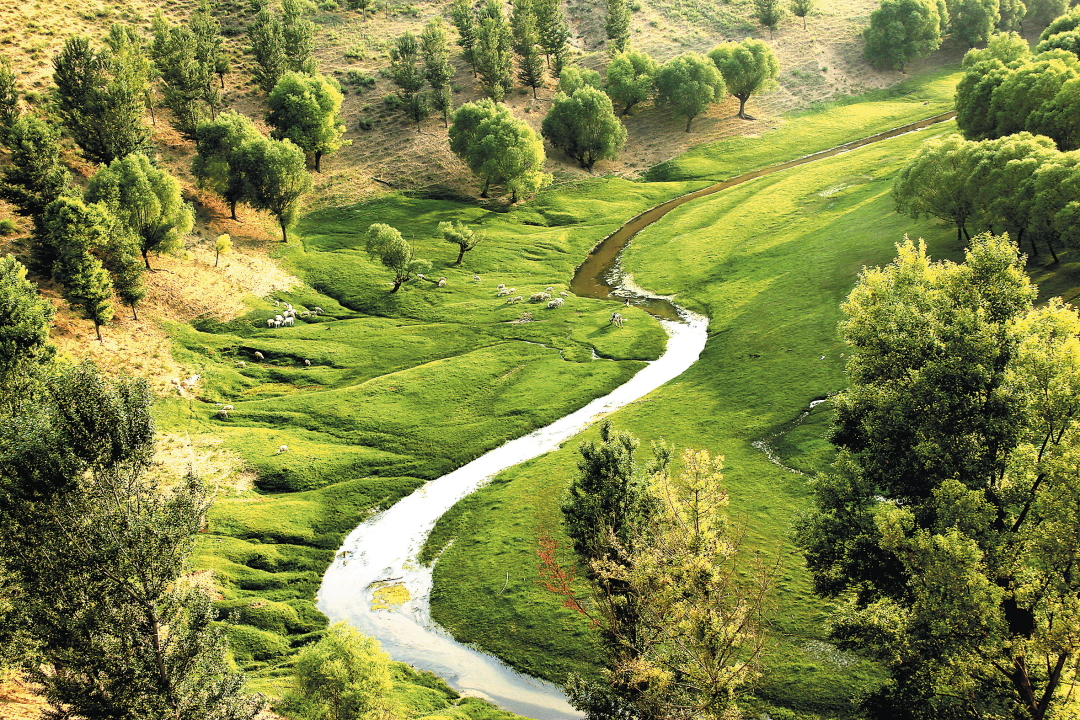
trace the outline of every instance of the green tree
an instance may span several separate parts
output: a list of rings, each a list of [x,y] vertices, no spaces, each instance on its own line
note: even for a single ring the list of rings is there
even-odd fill
[[[605,21],[605,30],[612,53],[621,53],[626,51],[630,36],[631,15],[627,0],[607,0],[607,13]]]
[[[605,90],[613,102],[622,106],[621,115],[626,116],[634,106],[649,99],[653,91],[654,79],[658,66],[655,60],[645,53],[636,51],[616,54],[606,68],[607,80]]]
[[[96,163],[107,163],[131,153],[144,151],[149,145],[149,132],[143,121],[145,99],[147,95],[145,78],[138,69],[130,67],[107,50],[95,50],[86,37],[70,37],[53,61],[56,90],[56,112],[63,124],[89,160]]]
[[[305,3],[300,0],[281,0],[281,30],[286,69],[297,73],[316,74],[317,64],[314,55],[314,46],[315,24],[308,17]]]
[[[214,79],[214,67],[199,58],[197,37],[189,27],[181,25],[170,25],[160,13],[154,18],[153,28],[154,34],[151,51],[161,81],[164,104],[172,113],[171,123],[181,136],[189,140],[195,140],[196,127],[208,117],[213,118],[221,104],[221,97]]]
[[[723,78],[712,61],[704,55],[690,52],[678,56],[660,66],[656,73],[654,81],[658,104],[669,106],[676,114],[687,118],[686,132],[690,131],[692,120],[704,111],[710,104],[719,100],[723,92]]]
[[[393,287],[390,293],[396,293],[403,283],[411,279],[414,275],[430,268],[430,262],[416,258],[410,244],[404,240],[397,229],[382,223],[374,223],[369,228],[365,248],[368,255],[377,260],[385,267],[394,272]]]
[[[522,84],[532,89],[534,99],[537,99],[536,90],[544,85],[544,62],[539,46],[539,32],[535,9],[531,0],[521,0],[514,4],[511,20],[514,42],[514,51],[518,57],[519,65],[517,77]]]
[[[191,15],[190,26],[195,38],[195,55],[198,62],[218,77],[220,89],[225,89],[224,76],[231,72],[230,62],[221,31],[220,23],[214,15],[207,0],[202,0],[197,11]],[[211,82],[206,91],[206,100],[215,115],[220,104],[220,96]]]
[[[1070,468],[1077,457],[1076,413],[1080,408],[1080,317],[1056,300],[1035,310],[1036,291],[1011,240],[980,235],[966,253],[965,263],[931,262],[922,243],[904,242],[891,266],[864,271],[844,306],[843,336],[848,343],[848,389],[835,398],[837,424],[832,440],[842,452],[832,470],[811,483],[816,507],[801,521],[797,538],[805,550],[817,592],[832,597],[849,595],[834,632],[841,645],[868,651],[885,664],[891,679],[865,702],[871,718],[1013,717],[1048,718],[1065,702],[1067,670],[1076,660],[1079,619],[1074,602],[1080,580],[1073,570],[1078,547],[1076,533],[1080,493]]]
[[[389,698],[393,689],[390,658],[381,648],[377,640],[363,634],[344,623],[336,623],[328,628],[325,636],[318,642],[303,649],[297,657],[293,670],[295,689],[287,693],[283,702],[290,716],[302,720],[377,720],[388,715],[393,708]]]
[[[475,54],[475,47],[477,39],[477,15],[470,0],[453,0],[451,7],[451,20],[458,32],[458,44],[462,49],[464,61],[472,68],[474,77],[477,72]]]
[[[590,87],[582,87],[569,96],[557,94],[550,110],[541,123],[541,133],[546,140],[572,157],[583,168],[591,172],[596,161],[604,159],[616,159],[626,139],[626,129],[615,115],[610,98],[600,90]]]
[[[448,126],[450,113],[453,109],[452,86],[455,70],[451,63],[446,30],[443,21],[437,18],[426,25],[420,37],[420,49],[424,64],[424,76],[431,88],[433,105],[443,118],[444,127]]]
[[[1075,7],[1067,12],[1057,14],[1040,35],[1040,41],[1044,41],[1059,33],[1074,31],[1080,29],[1080,8]]]
[[[1080,58],[1066,51],[1056,50],[1035,56],[1028,62],[1013,68],[992,91],[989,113],[995,122],[993,138],[1028,129],[1033,116],[1056,97],[1066,83],[1080,76]],[[1045,129],[1049,129],[1053,126],[1048,123]]]
[[[597,71],[575,65],[566,65],[559,76],[559,92],[571,97],[579,88],[588,87],[599,89],[602,85],[602,78]]]
[[[114,289],[109,274],[95,253],[108,245],[115,221],[104,206],[96,203],[88,205],[78,198],[62,197],[49,205],[45,214],[45,226],[57,255],[53,270],[54,278],[63,285],[62,295],[71,308],[79,310],[85,318],[93,322],[98,341],[103,342],[100,328],[113,318],[112,300]]]
[[[465,252],[472,250],[482,241],[484,235],[477,235],[472,228],[457,221],[441,221],[438,226],[438,231],[444,240],[457,246],[459,251],[458,257],[454,264],[458,266],[462,264]]]
[[[47,206],[65,192],[69,185],[70,175],[60,158],[60,134],[54,126],[34,116],[25,116],[16,121],[9,131],[7,144],[11,151],[11,163],[0,171],[0,197],[13,205],[19,214],[33,218],[36,228],[40,229],[42,217]]]
[[[313,153],[315,171],[320,172],[321,158],[325,153],[334,152],[344,144],[342,138],[345,129],[340,116],[343,97],[337,82],[322,75],[304,75],[288,71],[277,83],[267,100],[269,110],[267,121],[272,127],[271,135],[277,140],[288,139],[306,152]]]
[[[1057,49],[1064,50],[1080,56],[1080,32],[1074,31],[1070,31],[1055,34],[1045,40],[1042,40],[1036,47],[1034,53],[1039,54]]]
[[[21,115],[21,109],[19,103],[19,94],[14,74],[6,57],[0,57],[0,142],[7,145],[7,135]]]
[[[110,28],[105,41],[115,61],[120,64],[131,77],[135,87],[142,88],[145,107],[150,110],[152,123],[156,124],[155,104],[152,95],[152,85],[156,75],[156,69],[150,55],[150,49],[140,28],[115,22]]]
[[[568,58],[568,43],[570,36],[569,27],[563,13],[561,0],[535,0],[535,5],[540,42],[540,46],[546,58],[548,67],[554,79],[559,77]]]
[[[289,63],[286,53],[281,18],[267,6],[258,12],[247,28],[247,34],[249,42],[249,51],[253,56],[255,63],[252,69],[255,82],[263,91],[269,93],[288,69]]]
[[[1025,132],[979,143],[980,150],[972,179],[967,183],[975,194],[979,215],[984,222],[983,227],[993,231],[1005,228],[1020,247],[1027,229],[1031,226],[1035,188],[1034,176],[1040,166],[1053,160],[1058,154],[1049,138],[1033,136]],[[1032,254],[1038,255],[1034,232],[1030,236]]]
[[[416,130],[420,133],[420,122],[428,113],[427,99],[424,92],[425,80],[424,69],[421,64],[420,44],[410,31],[397,38],[394,45],[390,50],[391,63],[388,72],[390,79],[399,87],[398,96],[405,114],[416,124]]]
[[[26,268],[11,256],[0,257],[0,416],[7,416],[17,408],[20,402],[29,392],[29,387],[40,379],[42,368],[50,362],[56,350],[49,340],[49,324],[54,312],[51,304],[39,294],[36,287],[26,279]]]
[[[218,266],[220,257],[221,255],[230,253],[232,249],[232,245],[231,236],[228,234],[222,234],[216,238],[214,247],[215,253],[215,260],[214,267]]]
[[[511,29],[503,14],[502,3],[498,0],[488,0],[482,10],[478,12],[477,23],[476,42],[473,53],[477,75],[484,94],[496,102],[500,101],[512,87],[512,52],[513,38]]]
[[[791,0],[789,9],[793,16],[797,17],[802,19],[804,31],[806,30],[806,17],[815,11],[815,0]]]
[[[781,0],[754,0],[754,16],[762,26],[768,29],[772,38],[774,32],[784,17],[784,8]]]
[[[516,202],[519,195],[532,194],[551,181],[550,175],[542,171],[545,160],[542,141],[525,122],[512,118],[507,106],[485,99],[477,102],[464,104],[456,111],[448,134],[451,150],[469,166],[470,170],[484,181],[481,197],[486,197],[491,184],[504,184],[511,193],[511,203]]]
[[[991,38],[986,49],[975,49],[967,51],[963,60],[964,74],[957,86],[956,96],[957,116],[957,125],[967,140],[975,140],[996,137],[996,120],[990,109],[993,93],[1009,74],[1011,66],[1027,62],[1030,56],[1030,49],[1025,40],[1015,33],[1001,33]]]
[[[949,19],[948,28],[951,35],[960,39],[971,47],[987,42],[1001,21],[1000,0],[954,0],[953,4],[949,4]]]
[[[1027,10],[1026,5],[1023,0],[999,0],[998,7],[998,12],[999,18],[997,28],[1000,32],[1014,32],[1019,31],[1022,27],[1022,22]]]
[[[312,181],[307,171],[304,151],[289,140],[258,139],[247,143],[241,148],[238,159],[238,165],[248,187],[245,195],[253,207],[265,210],[274,215],[282,232],[283,242],[288,242],[287,228],[294,222],[301,197],[311,189]]]
[[[957,242],[962,242],[965,236],[969,237],[966,224],[974,216],[977,179],[974,172],[978,158],[978,145],[967,141],[955,134],[924,143],[913,158],[900,170],[893,185],[892,191],[897,211],[916,218],[928,215],[955,223],[957,230]]]
[[[871,14],[869,26],[864,33],[865,44],[864,54],[873,66],[880,69],[893,69],[902,71],[912,61],[930,54],[939,47],[942,39],[943,19],[939,7],[926,0],[882,0],[880,7]]]
[[[139,238],[140,252],[147,270],[152,271],[148,258],[148,252],[169,253],[179,250],[183,244],[183,239],[192,229],[194,220],[192,206],[183,200],[180,184],[168,171],[153,165],[145,155],[132,154],[102,167],[91,177],[86,189],[86,201],[92,203],[101,202],[128,228]]]
[[[196,129],[196,154],[192,161],[192,171],[201,187],[212,190],[226,200],[230,207],[231,219],[236,220],[236,206],[238,202],[246,201],[249,187],[240,158],[240,150],[249,142],[264,138],[248,117],[234,111],[226,111],[213,121],[205,122]]]
[[[347,7],[352,10],[360,10],[362,13],[362,20],[366,23],[368,9],[372,7],[373,3],[373,0],[347,0]]]
[[[722,76],[728,92],[740,100],[738,116],[743,119],[754,119],[745,113],[745,104],[749,97],[771,89],[776,86],[776,79],[779,74],[779,63],[772,49],[763,41],[747,38],[740,43],[724,43],[715,47],[709,54]]]
[[[1027,0],[1027,14],[1024,20],[1032,26],[1038,27],[1050,24],[1055,19],[1066,13],[1069,8],[1069,0]]]
[[[193,546],[211,499],[209,490],[192,478],[167,492],[146,475],[152,460],[153,424],[150,415],[152,396],[144,380],[106,381],[91,364],[63,369],[3,424],[0,457],[0,548],[14,583],[22,590],[19,616],[40,642],[39,657],[26,670],[41,685],[54,715],[133,720],[150,717],[183,720],[252,720],[262,703],[243,694],[243,676],[228,667],[223,630],[215,620],[209,597],[184,578]]]
[[[1032,111],[1024,128],[1032,133],[1047,136],[1053,139],[1061,151],[1074,151],[1080,149],[1080,114],[1080,77],[1073,77],[1065,81],[1053,97]],[[1080,34],[1068,33],[1075,36],[1080,43]],[[1061,38],[1065,34],[1054,37]]]
[[[138,320],[137,305],[147,294],[144,263],[140,251],[139,237],[114,217],[115,222],[111,231],[108,244],[102,249],[102,263],[111,276],[114,290],[120,300],[131,308],[134,320]]]

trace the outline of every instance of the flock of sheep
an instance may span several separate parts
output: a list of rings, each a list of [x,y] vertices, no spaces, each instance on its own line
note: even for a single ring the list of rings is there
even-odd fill
[[[564,290],[559,292],[560,297],[553,298],[554,289],[549,285],[545,290],[539,292],[533,293],[529,296],[529,302],[537,303],[546,302],[548,309],[556,309],[560,307],[564,304],[564,298],[568,297],[570,293]],[[506,304],[516,304],[524,301],[524,295],[514,295],[517,291],[516,288],[507,287],[504,283],[500,283],[496,288],[496,297],[507,297]]]
[[[308,310],[303,310],[298,313],[290,303],[283,303],[285,309],[274,317],[267,319],[267,328],[292,327],[296,317],[302,317],[317,316],[324,313],[323,309],[317,305]],[[281,301],[275,301],[277,304]]]

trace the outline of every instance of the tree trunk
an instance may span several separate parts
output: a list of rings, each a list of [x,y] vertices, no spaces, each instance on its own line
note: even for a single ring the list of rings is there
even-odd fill
[[[963,240],[961,224],[958,222],[956,226],[957,230],[957,243],[962,245]]]
[[[693,120],[693,116],[692,116],[688,118],[688,119],[685,130],[688,134],[690,132],[692,120]]]
[[[804,31],[805,32],[807,28],[806,23],[806,17],[805,14],[802,18]]]
[[[314,167],[315,171],[321,173],[321,157],[323,153],[320,151],[314,151]]]
[[[1052,239],[1048,236],[1046,242],[1049,249],[1053,258],[1053,261],[1055,264],[1059,262],[1058,256],[1056,254],[1054,247],[1052,243]]]
[[[231,216],[231,220],[239,220],[236,214],[236,210],[237,202],[236,200],[229,200]]]
[[[742,119],[746,120],[751,119],[745,113],[745,104],[748,98],[741,96],[737,96],[740,101],[740,107],[737,116]]]
[[[131,307],[133,314],[133,319],[136,321],[140,320],[139,319],[137,313],[136,306],[137,305],[133,303],[132,302]]]
[[[464,255],[466,251],[466,245],[459,245],[459,254],[457,259],[454,264],[458,266],[462,264]]]
[[[395,279],[394,285],[391,291],[391,294],[396,293],[402,285],[403,280],[399,279]]]
[[[153,270],[149,263],[148,258],[148,252],[146,249],[142,249],[141,252],[147,271],[153,272]]]
[[[224,73],[218,73],[220,81],[220,85],[221,89],[225,89],[224,77]]]
[[[215,250],[215,259],[214,268],[218,267],[219,262],[220,252],[217,250]]]
[[[1032,235],[1029,240],[1032,251],[1033,256],[1038,258],[1039,254],[1035,241],[1035,237],[1036,236]],[[1024,232],[1024,228],[1020,228],[1019,232],[1018,230],[1017,243],[1019,248]]]
[[[103,339],[100,328],[100,324],[96,321],[94,321],[96,334],[98,342],[103,344]]]
[[[488,192],[490,181],[489,179],[485,179],[484,185],[481,194],[481,198],[488,198]]]
[[[286,224],[283,219],[279,218],[279,224],[282,230],[282,234],[283,242],[287,244],[288,242],[288,237],[287,233]]]

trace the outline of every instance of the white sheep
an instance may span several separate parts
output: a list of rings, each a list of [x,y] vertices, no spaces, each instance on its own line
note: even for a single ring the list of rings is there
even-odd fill
[[[477,282],[481,281],[481,279],[479,275],[474,274],[473,276],[473,280]]]
[[[295,318],[291,316],[289,316],[282,321],[282,325],[291,327],[294,326]]]
[[[447,278],[445,277],[440,277],[440,278],[437,283],[437,287],[445,287],[447,284]]]
[[[522,302],[523,297],[519,295],[520,296],[508,297],[506,301],[507,304],[514,304]]]
[[[324,311],[321,307],[317,306],[315,306],[310,310],[316,315],[320,315],[324,313]]]
[[[280,324],[284,322],[285,317],[281,314],[277,314],[274,319],[278,324],[280,327]]]
[[[622,328],[624,320],[621,314],[617,312],[613,312],[609,321],[609,324],[615,324],[616,326]]]
[[[255,350],[254,355],[254,356],[257,360],[261,361],[265,361],[265,356],[260,352]]]
[[[554,309],[558,308],[562,306],[564,302],[562,298],[554,298],[556,299],[549,300],[547,304],[547,309]]]
[[[550,294],[554,293],[553,287],[551,286],[549,286],[545,288],[545,292],[549,293]]]
[[[226,404],[221,407],[221,409],[227,412],[233,411],[234,407],[232,404]]]
[[[238,368],[246,368],[246,362],[242,360],[236,362],[235,365]]]
[[[546,292],[540,292],[534,293],[530,296],[530,302],[543,302],[551,299],[551,295]]]
[[[425,275],[421,273],[417,273],[416,275],[416,279],[421,280],[425,280],[426,276]]]
[[[560,297],[569,297],[571,293],[565,290],[559,292]]]
[[[306,318],[311,316],[311,312],[307,310],[305,310],[300,312],[300,317]]]
[[[228,419],[229,415],[228,411],[223,408],[217,411],[216,415],[222,419]]]
[[[304,366],[306,367],[310,367],[311,365],[311,361],[308,359],[304,359]]]
[[[270,328],[276,327],[276,321],[274,318],[270,318],[268,319],[267,320],[267,327]]]
[[[504,286],[497,291],[497,296],[505,296],[512,295],[516,292],[516,288],[509,288]]]
[[[277,454],[281,454],[287,452],[288,452],[289,448],[286,444],[283,444],[278,447],[276,452],[274,453]]]
[[[497,287],[496,290],[501,290],[507,287],[506,286],[504,283],[500,283]]]

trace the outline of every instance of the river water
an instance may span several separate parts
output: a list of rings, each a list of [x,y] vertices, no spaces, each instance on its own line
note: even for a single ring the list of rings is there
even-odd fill
[[[633,236],[683,203],[762,176],[827,157],[950,119],[956,114],[949,113],[709,186],[641,213],[596,246],[576,272],[571,288],[577,295],[604,298],[613,295],[624,297],[658,317],[669,337],[665,353],[611,393],[545,427],[511,441],[448,474],[431,481],[391,507],[367,519],[349,534],[323,578],[316,605],[333,622],[344,621],[378,639],[392,658],[440,675],[462,694],[486,698],[509,711],[540,720],[567,720],[580,717],[557,686],[517,673],[496,658],[456,642],[431,620],[429,603],[433,572],[415,559],[438,518],[460,500],[482,486],[501,471],[555,449],[604,416],[640,398],[683,373],[696,361],[706,344],[708,319],[684,310],[662,298],[643,296],[622,287],[618,263],[619,254]],[[376,591],[389,587],[406,589],[408,599],[390,609],[372,609],[379,600]]]

